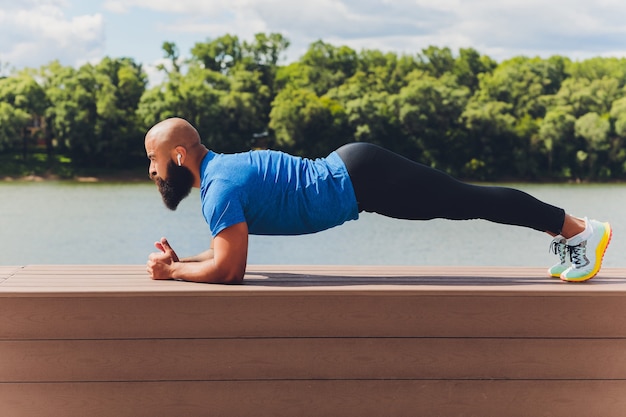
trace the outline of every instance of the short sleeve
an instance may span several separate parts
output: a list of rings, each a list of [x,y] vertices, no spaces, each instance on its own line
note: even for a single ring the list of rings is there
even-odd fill
[[[233,225],[246,221],[243,208],[241,192],[232,184],[224,180],[216,180],[211,183],[207,190],[206,194],[202,200],[202,212],[214,238],[223,230]]]

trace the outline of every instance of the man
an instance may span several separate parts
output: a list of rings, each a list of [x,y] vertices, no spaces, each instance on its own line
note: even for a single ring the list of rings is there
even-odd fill
[[[160,251],[149,256],[147,271],[153,279],[179,279],[197,282],[224,283],[241,283],[245,274],[249,234],[287,235],[313,233],[357,219],[360,211],[374,212],[394,218],[421,220],[436,218],[457,219],[484,219],[498,223],[522,226],[549,233],[553,237],[551,248],[560,261],[548,270],[549,275],[569,282],[582,282],[592,278],[599,272],[604,253],[613,233],[609,224],[571,216],[562,209],[540,201],[524,192],[506,187],[490,187],[465,184],[444,173],[407,159],[375,145],[359,143],[345,145],[325,158],[315,160],[305,159],[274,151],[256,151],[227,155],[214,153],[201,144],[200,136],[194,127],[182,118],[171,118],[157,124],[146,133],[145,146],[150,163],[149,176],[157,185],[166,206],[174,211],[194,186],[200,189],[203,213],[213,236],[211,248],[196,256],[180,259],[164,237],[154,245]]]

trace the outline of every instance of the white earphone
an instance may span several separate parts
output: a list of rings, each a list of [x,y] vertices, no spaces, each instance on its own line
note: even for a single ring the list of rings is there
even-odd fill
[[[182,166],[181,164],[181,160],[182,156],[183,155],[179,154],[177,155],[178,165],[178,166]]]

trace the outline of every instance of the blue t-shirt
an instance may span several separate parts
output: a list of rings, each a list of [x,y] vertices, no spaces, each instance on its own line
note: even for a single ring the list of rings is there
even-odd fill
[[[283,152],[264,150],[233,154],[219,154],[209,151],[201,163],[201,201],[203,214],[214,237],[229,226],[246,221],[250,234],[265,235],[294,235],[318,232],[358,218],[358,207],[353,187],[343,161],[335,152],[324,158],[314,160],[292,156]]]

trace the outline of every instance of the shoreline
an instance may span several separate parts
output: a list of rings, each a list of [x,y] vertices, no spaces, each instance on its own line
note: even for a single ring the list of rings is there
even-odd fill
[[[119,182],[126,183],[149,182],[149,179],[143,179],[135,177],[111,177],[105,176],[101,177],[89,176],[78,176],[70,178],[50,177],[44,177],[32,175],[28,176],[15,178],[13,177],[4,177],[0,179],[0,183],[35,183],[58,182],[92,183]]]
[[[54,182],[66,182],[89,183],[114,182],[134,183],[139,182],[146,182],[150,181],[147,175],[141,175],[138,173],[120,172],[101,175],[75,175],[71,177],[63,177],[55,174],[43,175],[37,175],[33,174],[24,176],[14,176],[8,175],[0,176],[0,183],[31,183]]]
[[[129,183],[146,182],[150,182],[146,175],[141,175],[136,172],[120,172],[101,175],[77,175],[70,177],[62,177],[58,175],[51,174],[47,175],[29,175],[16,177],[8,175],[0,176],[0,183],[31,183],[54,182],[96,183],[115,182]],[[576,179],[560,180],[551,179],[541,180],[530,180],[508,178],[495,181],[479,181],[460,179],[465,182],[479,184],[532,184],[543,185],[560,184],[564,185],[583,184],[601,184],[622,185],[626,184],[626,180],[593,181]]]

